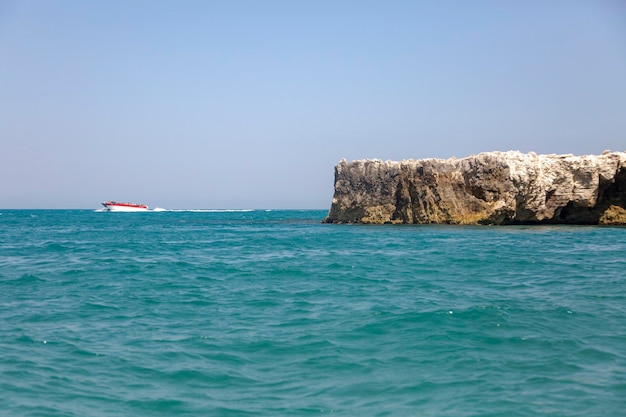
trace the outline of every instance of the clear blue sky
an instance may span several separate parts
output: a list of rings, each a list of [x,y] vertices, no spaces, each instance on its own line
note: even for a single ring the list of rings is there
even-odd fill
[[[384,160],[461,157],[492,150],[546,153],[600,154],[605,149],[626,151],[626,2],[620,0],[462,1],[115,1],[0,0],[0,208],[97,208],[103,200],[130,200],[167,208],[329,208],[332,199],[334,166],[341,159],[379,158]]]

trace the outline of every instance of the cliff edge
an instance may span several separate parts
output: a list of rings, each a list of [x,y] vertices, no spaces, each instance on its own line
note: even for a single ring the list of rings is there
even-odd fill
[[[626,225],[626,152],[605,152],[601,155],[540,155],[510,151],[482,153],[464,158],[407,160],[398,162],[374,160],[341,161],[335,168],[335,189],[331,208],[324,221],[328,223],[366,223],[377,224],[392,223],[415,224],[433,223],[452,224],[587,224]]]

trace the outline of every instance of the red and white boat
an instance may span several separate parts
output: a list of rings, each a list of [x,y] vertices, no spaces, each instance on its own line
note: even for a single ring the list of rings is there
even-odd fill
[[[148,206],[143,204],[139,204],[124,202],[107,201],[102,204],[107,211],[122,212],[135,212],[148,211]]]

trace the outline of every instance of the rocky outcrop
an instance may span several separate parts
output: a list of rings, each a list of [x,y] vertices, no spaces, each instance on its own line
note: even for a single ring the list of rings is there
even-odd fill
[[[626,152],[605,152],[601,155],[550,155],[524,154],[516,151],[483,153],[464,158],[408,160],[399,162],[375,160],[342,161],[335,168],[335,190],[331,208],[324,222],[332,223],[394,223],[415,224],[432,223],[455,224],[597,224],[626,225]]]

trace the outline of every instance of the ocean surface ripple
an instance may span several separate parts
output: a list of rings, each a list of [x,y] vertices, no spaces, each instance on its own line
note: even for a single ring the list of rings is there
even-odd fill
[[[236,210],[228,211],[159,211],[147,213],[111,213],[82,210],[0,210],[0,416],[301,416],[329,414],[346,416],[626,416],[626,228],[561,226],[543,227],[371,226],[321,224],[325,211]]]

